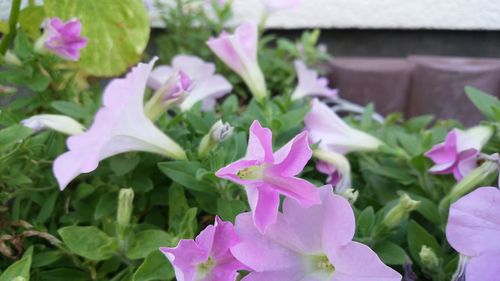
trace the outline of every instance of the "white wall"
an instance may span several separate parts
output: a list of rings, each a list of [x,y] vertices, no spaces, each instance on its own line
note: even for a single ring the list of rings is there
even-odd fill
[[[330,28],[393,28],[410,29],[427,28],[475,30],[473,29],[500,30],[500,0],[302,0],[302,4],[298,9],[278,12],[269,17],[268,27],[277,28],[309,28],[313,27]],[[239,21],[246,19],[258,19],[262,9],[261,0],[234,0],[235,6],[235,13]],[[12,0],[0,0],[0,18],[7,18],[9,7]],[[161,22],[154,21],[155,26],[161,25]],[[146,0],[152,2],[156,0]]]

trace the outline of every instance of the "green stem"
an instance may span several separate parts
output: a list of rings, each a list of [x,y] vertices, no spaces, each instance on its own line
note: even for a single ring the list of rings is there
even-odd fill
[[[1,42],[0,45],[0,54],[4,56],[8,48],[16,33],[16,27],[18,20],[19,13],[21,4],[21,0],[13,0],[12,6],[10,11],[9,22],[9,31],[5,36]]]

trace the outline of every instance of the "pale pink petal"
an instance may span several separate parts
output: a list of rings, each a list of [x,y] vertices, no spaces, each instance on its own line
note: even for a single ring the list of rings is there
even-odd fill
[[[276,164],[269,169],[274,173],[282,176],[289,177],[294,176],[300,173],[304,168],[307,163],[310,159],[312,155],[312,151],[309,145],[307,132],[302,132],[291,140],[274,154],[274,158]]]
[[[169,66],[165,65],[161,65],[156,67],[155,67],[149,76],[147,83],[148,86],[154,90],[157,90],[161,88],[168,80],[174,73],[174,70]]]
[[[230,248],[239,243],[239,239],[233,226],[231,222],[223,222],[217,215],[215,225],[215,230],[213,242],[211,249],[211,256],[217,259],[222,256],[228,252]]]
[[[335,99],[339,96],[337,90],[332,89],[328,87],[328,80],[325,78],[320,78],[317,72],[307,68],[303,61],[297,60],[294,63],[297,74],[298,80],[298,84],[293,94],[292,95],[292,99],[304,98],[308,96],[312,96],[325,97],[331,99]]]
[[[298,269],[303,268],[303,262],[302,258],[299,254],[276,243],[260,233],[258,229],[255,227],[251,213],[245,213],[237,216],[235,226],[236,231],[242,242],[230,249],[231,251],[236,258],[244,264],[248,266],[253,270],[261,272],[262,271],[274,271],[279,270]]]
[[[273,163],[274,161],[272,146],[272,133],[270,129],[262,127],[259,121],[255,120],[252,124],[250,128],[248,145],[247,150],[246,159],[254,159],[262,161],[269,163]]]
[[[435,145],[431,150],[425,153],[425,155],[438,164],[441,164],[454,161],[456,158],[457,153],[456,148],[456,131],[451,131],[447,136],[445,142],[440,144]]]
[[[210,49],[228,66],[234,71],[240,75],[245,72],[245,68],[242,61],[240,60],[240,56],[237,51],[233,45],[233,36],[223,31],[218,38],[210,38],[207,43]]]
[[[252,271],[249,275],[242,279],[242,281],[264,281],[262,280],[269,281],[323,281],[321,280],[316,280],[304,279],[306,274],[302,268],[294,267],[290,267],[292,268],[281,269],[277,271],[253,272]]]
[[[321,203],[318,193],[318,189],[314,185],[307,181],[299,178],[291,177],[283,177],[279,175],[274,175],[266,171],[266,175],[264,179],[268,184],[272,185],[272,188],[281,194],[294,199],[302,206],[306,208],[311,206],[317,204]]]
[[[455,203],[451,205],[446,230],[446,236],[451,246],[460,253],[469,256],[476,256],[491,250],[500,250],[500,245],[497,243],[492,243],[492,241],[497,241],[500,236],[500,201],[500,189],[492,187],[482,187],[463,197]]]
[[[454,171],[454,175],[456,180],[459,181],[461,180],[471,172],[477,167],[477,157],[479,153],[476,149],[471,149],[460,152],[458,156],[458,163],[456,168]]]
[[[466,278],[464,279],[467,281],[475,281],[498,280],[500,273],[500,268],[499,264],[500,256],[500,251],[492,251],[485,253],[473,258],[467,263],[465,273]]]
[[[194,281],[197,271],[197,267],[199,263],[205,262],[208,258],[208,252],[205,251],[199,248],[197,244],[192,240],[181,240],[176,248],[170,248],[164,247],[160,249],[173,265],[177,279],[179,281]]]
[[[172,63],[172,67],[177,70],[180,70],[184,72],[192,79],[196,81],[204,79],[209,78],[214,75],[215,71],[215,65],[212,63],[208,63],[204,61],[200,58],[195,56],[185,55],[178,55],[173,58]]]
[[[180,105],[181,109],[185,111],[188,110],[199,101],[215,101],[215,99],[219,98],[231,92],[232,90],[232,86],[223,76],[219,75],[215,75],[195,81],[191,91],[189,93],[185,99]],[[213,109],[213,105],[210,109],[205,106],[203,110],[208,110]]]
[[[271,187],[265,183],[261,183],[263,184],[252,186],[248,186],[245,188],[250,206],[252,211],[253,217],[254,222],[257,229],[262,233],[264,233],[268,226],[273,224],[276,222],[280,200],[279,202],[279,193]]]
[[[375,252],[365,245],[357,242],[351,242],[342,247],[333,249],[327,253],[330,260],[335,267],[335,272],[332,281],[401,281],[402,276],[398,272],[387,266],[382,262]]]

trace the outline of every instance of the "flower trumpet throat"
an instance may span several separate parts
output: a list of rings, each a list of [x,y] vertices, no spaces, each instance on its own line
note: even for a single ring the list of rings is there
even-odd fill
[[[414,200],[407,194],[405,193],[401,195],[398,204],[388,211],[383,220],[382,223],[390,229],[397,227],[403,220],[407,219],[410,213],[420,207],[421,203],[422,202]]]

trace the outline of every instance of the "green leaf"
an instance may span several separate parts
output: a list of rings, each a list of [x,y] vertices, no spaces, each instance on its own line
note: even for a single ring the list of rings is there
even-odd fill
[[[91,260],[96,260],[96,261],[109,259],[112,255],[116,253],[118,249],[118,242],[116,238],[112,238],[94,226],[83,227],[75,226],[70,226],[59,229],[58,232],[63,241],[70,250],[76,254]]]
[[[373,226],[375,219],[375,215],[373,207],[369,206],[363,210],[357,218],[357,222],[356,225],[358,230],[362,235],[363,236],[367,236],[370,234],[370,230]]]
[[[168,203],[169,209],[168,218],[169,232],[173,232],[176,233],[180,231],[180,224],[186,212],[189,208],[183,187],[176,184],[172,184],[168,191]]]
[[[199,169],[204,169],[202,164],[198,162],[190,161],[171,161],[169,162],[158,163],[158,166],[160,170],[175,182],[187,188],[202,192],[212,192],[213,188],[210,183],[202,179],[201,180],[197,179],[196,175]]]
[[[6,34],[9,33],[9,25],[7,21],[0,20],[0,33]]]
[[[1,130],[0,131],[0,152],[2,152],[8,149],[14,145],[20,142],[25,138],[27,137],[33,132],[32,129],[25,127],[26,126],[16,124]]]
[[[29,6],[20,11],[19,18],[19,23],[21,28],[28,34],[31,39],[37,39],[40,35],[40,30],[42,23],[45,18],[45,12],[43,6]]]
[[[66,101],[54,101],[51,103],[51,107],[52,107],[61,113],[77,119],[83,119],[89,116],[90,114],[83,106],[74,102]]]
[[[60,251],[56,250],[52,251],[49,251],[40,253],[36,253],[33,257],[33,262],[32,267],[44,267],[53,263],[64,257],[64,253]]]
[[[219,198],[217,202],[218,214],[222,219],[226,221],[230,221],[234,222],[235,217],[240,213],[241,213],[247,210],[247,206],[244,202],[237,200],[235,200],[229,201],[222,198]]]
[[[14,263],[7,268],[0,276],[0,281],[12,281],[19,277],[24,278],[20,280],[30,281],[30,270],[32,259],[32,247],[24,254],[23,258]]]
[[[104,194],[100,197],[95,209],[94,215],[94,219],[98,220],[106,216],[111,214],[117,210],[118,200],[118,194],[115,192],[112,192]]]
[[[69,281],[67,280],[76,281],[86,281],[91,280],[87,273],[84,272],[76,269],[62,268],[58,268],[60,269],[55,269],[47,271],[40,272],[40,279],[43,281]]]
[[[152,252],[159,249],[161,247],[168,247],[172,245],[173,238],[169,234],[165,232],[160,230],[151,229],[149,230],[142,231],[133,236],[129,242],[129,246],[126,253],[127,258],[134,260],[135,259],[140,259],[145,258]]]
[[[45,11],[48,17],[57,16],[65,20],[72,18],[79,18],[82,23],[82,35],[88,38],[88,44],[81,52],[79,65],[92,75],[99,76],[112,76],[119,75],[138,62],[148,42],[150,29],[149,17],[145,6],[142,0],[123,0],[119,1],[99,0],[44,0]]]
[[[408,226],[407,238],[411,256],[416,261],[421,265],[421,261],[419,255],[420,250],[424,245],[431,248],[435,252],[438,257],[443,257],[443,252],[439,244],[434,237],[430,234],[421,226],[415,221],[411,220]]]
[[[170,280],[174,278],[175,274],[173,269],[170,263],[162,253],[158,250],[151,253],[144,261],[139,267],[133,276],[133,281],[141,281],[164,280]]]
[[[496,116],[493,108],[500,108],[500,102],[497,97],[493,96],[473,87],[466,87],[465,90],[466,93],[469,98],[485,117],[491,120],[496,121]]]
[[[378,245],[373,249],[378,255],[383,262],[390,265],[401,265],[407,262],[409,259],[405,251],[399,246],[394,243],[386,241]]]
[[[198,224],[196,214],[197,216],[197,208],[190,208],[185,214],[180,224],[179,228],[179,232],[177,236],[179,238],[193,238],[197,231],[197,226]]]
[[[38,214],[37,220],[42,223],[45,223],[50,217],[53,213],[54,208],[58,195],[60,194],[59,191],[55,191],[50,194],[44,201],[41,209],[39,213]]]
[[[125,153],[127,154],[123,154],[115,156],[110,159],[110,167],[113,172],[118,176],[122,176],[130,172],[135,169],[135,167],[139,164],[140,160],[140,156],[136,153]]]

